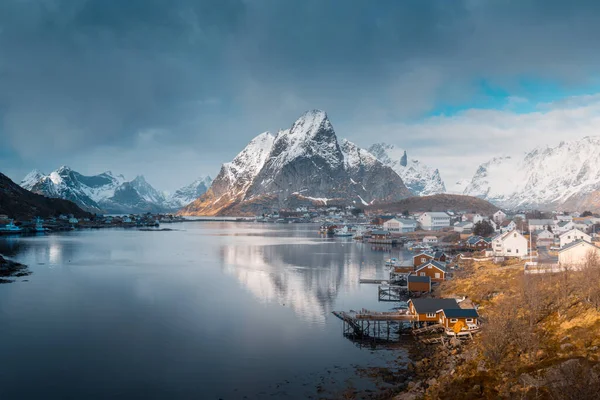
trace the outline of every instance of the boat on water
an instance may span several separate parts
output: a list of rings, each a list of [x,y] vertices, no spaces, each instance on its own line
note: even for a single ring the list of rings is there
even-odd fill
[[[325,225],[321,225],[319,229],[319,233],[324,234],[331,235],[329,234],[334,234],[337,228],[337,226],[336,225],[326,224]]]
[[[399,260],[396,258],[391,258],[387,260],[386,259],[385,265],[389,267],[394,266],[396,266],[400,264]]]
[[[34,229],[35,232],[47,232],[48,230],[48,229],[43,227],[43,220],[39,218],[36,218],[36,223]]]
[[[10,222],[4,226],[0,226],[0,233],[18,233],[23,231],[24,230],[20,227],[15,225],[12,219]]]
[[[349,237],[354,236],[355,232],[348,228],[348,226],[345,226],[339,229],[335,229],[334,234],[334,236],[343,237]]]

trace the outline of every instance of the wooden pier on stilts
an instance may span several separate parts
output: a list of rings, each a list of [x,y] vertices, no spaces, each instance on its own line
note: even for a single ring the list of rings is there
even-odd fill
[[[416,318],[412,315],[408,314],[408,310],[404,309],[390,312],[377,312],[364,309],[360,311],[348,311],[350,312],[336,311],[332,312],[335,316],[343,321],[343,330],[344,336],[348,336],[359,339],[386,340],[390,341],[399,335],[401,328],[406,327],[406,323],[412,323]]]

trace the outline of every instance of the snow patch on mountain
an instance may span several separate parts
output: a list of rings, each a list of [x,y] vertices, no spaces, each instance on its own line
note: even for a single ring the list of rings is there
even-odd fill
[[[212,183],[212,180],[210,176],[200,177],[190,184],[179,189],[167,198],[167,202],[171,208],[176,209],[182,208],[194,201],[206,192]]]
[[[600,137],[586,137],[582,139],[564,142],[554,147],[545,146],[536,148],[518,157],[498,157],[480,165],[467,188],[463,194],[480,197],[507,208],[520,208],[558,206],[575,199],[584,197],[600,189]]]
[[[415,159],[409,159],[405,150],[398,148],[393,145],[384,143],[376,143],[369,147],[369,151],[374,155],[384,164],[392,168],[402,179],[404,183],[415,195],[422,196],[427,196],[446,192],[446,188],[438,170],[430,167]]]

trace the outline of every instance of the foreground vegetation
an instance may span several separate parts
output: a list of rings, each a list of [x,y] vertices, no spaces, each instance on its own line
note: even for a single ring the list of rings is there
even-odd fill
[[[437,291],[438,296],[465,296],[478,305],[483,325],[482,332],[471,342],[466,343],[455,349],[428,349],[424,359],[416,363],[419,382],[411,387],[418,388],[397,398],[456,399],[502,398],[533,399],[596,399],[600,390],[600,261],[591,257],[581,271],[569,271],[553,274],[524,275],[521,260],[502,265],[463,261],[453,280],[445,282]]]

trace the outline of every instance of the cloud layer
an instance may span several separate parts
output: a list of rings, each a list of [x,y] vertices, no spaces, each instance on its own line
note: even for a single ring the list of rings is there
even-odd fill
[[[307,108],[325,108],[340,134],[362,143],[389,140],[438,168],[449,182],[473,171],[477,163],[492,155],[528,146],[594,133],[596,98],[567,95],[597,86],[600,54],[593,50],[600,32],[600,4],[594,1],[518,0],[407,1],[383,0],[377,2],[304,0],[295,2],[272,0],[130,0],[126,2],[114,0],[4,0],[0,5],[0,169],[17,179],[34,167],[48,171],[64,163],[89,174],[108,169],[131,176],[143,172],[155,186],[172,190],[202,174],[215,173],[221,163],[230,159],[258,132],[286,127]],[[496,98],[481,87],[482,81],[505,92],[500,110],[478,109]],[[524,101],[532,107],[526,115],[518,111]],[[551,111],[543,108],[551,86]],[[444,117],[444,109],[462,110]],[[531,90],[531,81],[543,82]]]

